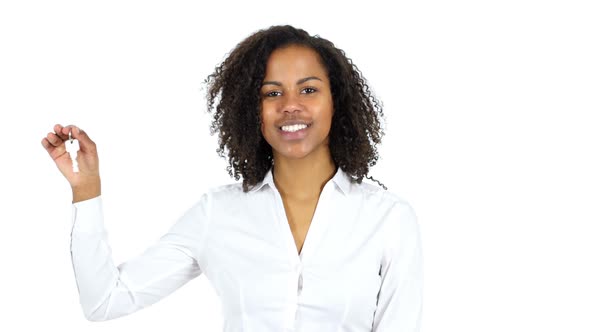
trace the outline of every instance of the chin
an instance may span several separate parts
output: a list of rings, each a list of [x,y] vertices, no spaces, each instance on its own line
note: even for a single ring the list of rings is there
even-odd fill
[[[302,159],[310,155],[310,151],[286,151],[284,152],[276,152],[276,154],[285,159]]]
[[[292,159],[296,160],[303,159],[309,155],[308,153],[290,153],[288,154],[280,154],[281,157],[285,159]]]

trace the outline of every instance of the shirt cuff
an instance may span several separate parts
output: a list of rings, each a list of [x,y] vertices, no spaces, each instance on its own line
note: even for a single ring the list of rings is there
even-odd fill
[[[97,197],[78,202],[72,204],[72,235],[75,233],[93,233],[105,231],[104,222],[102,200],[101,196],[97,196]]]

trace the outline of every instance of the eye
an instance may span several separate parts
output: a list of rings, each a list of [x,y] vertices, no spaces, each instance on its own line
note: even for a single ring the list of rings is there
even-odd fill
[[[280,92],[278,91],[272,91],[265,93],[264,96],[267,97],[276,97],[280,95]]]
[[[317,90],[315,88],[311,87],[307,87],[303,89],[302,88],[302,93],[306,94],[310,94],[316,92]]]

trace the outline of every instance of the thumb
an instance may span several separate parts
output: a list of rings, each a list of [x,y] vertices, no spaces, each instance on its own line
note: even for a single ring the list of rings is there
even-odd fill
[[[94,152],[96,151],[96,146],[95,144],[86,133],[86,132],[82,130],[76,126],[72,126],[70,129],[71,136],[79,141],[80,147],[81,150],[93,153]]]

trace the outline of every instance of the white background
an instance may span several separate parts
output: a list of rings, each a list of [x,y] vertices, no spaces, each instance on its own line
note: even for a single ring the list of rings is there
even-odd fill
[[[161,236],[208,187],[234,182],[225,171],[226,162],[215,154],[216,138],[209,135],[210,115],[206,113],[202,81],[238,42],[257,30],[276,24],[291,24],[331,40],[354,60],[384,103],[387,119],[386,136],[380,148],[381,160],[370,174],[409,201],[417,212],[423,240],[425,277],[423,331],[590,331],[590,163],[589,159],[590,125],[590,13],[580,1],[407,1],[388,4],[366,1],[352,3],[213,1],[202,4],[186,1],[3,1],[0,5],[0,180],[1,330],[129,331],[133,330],[222,331],[220,303],[203,275],[158,303],[129,316],[102,323],[85,321],[80,306],[69,254],[71,191],[40,143],[55,123],[79,125],[98,143],[107,229],[115,261],[120,263],[140,253]]]

